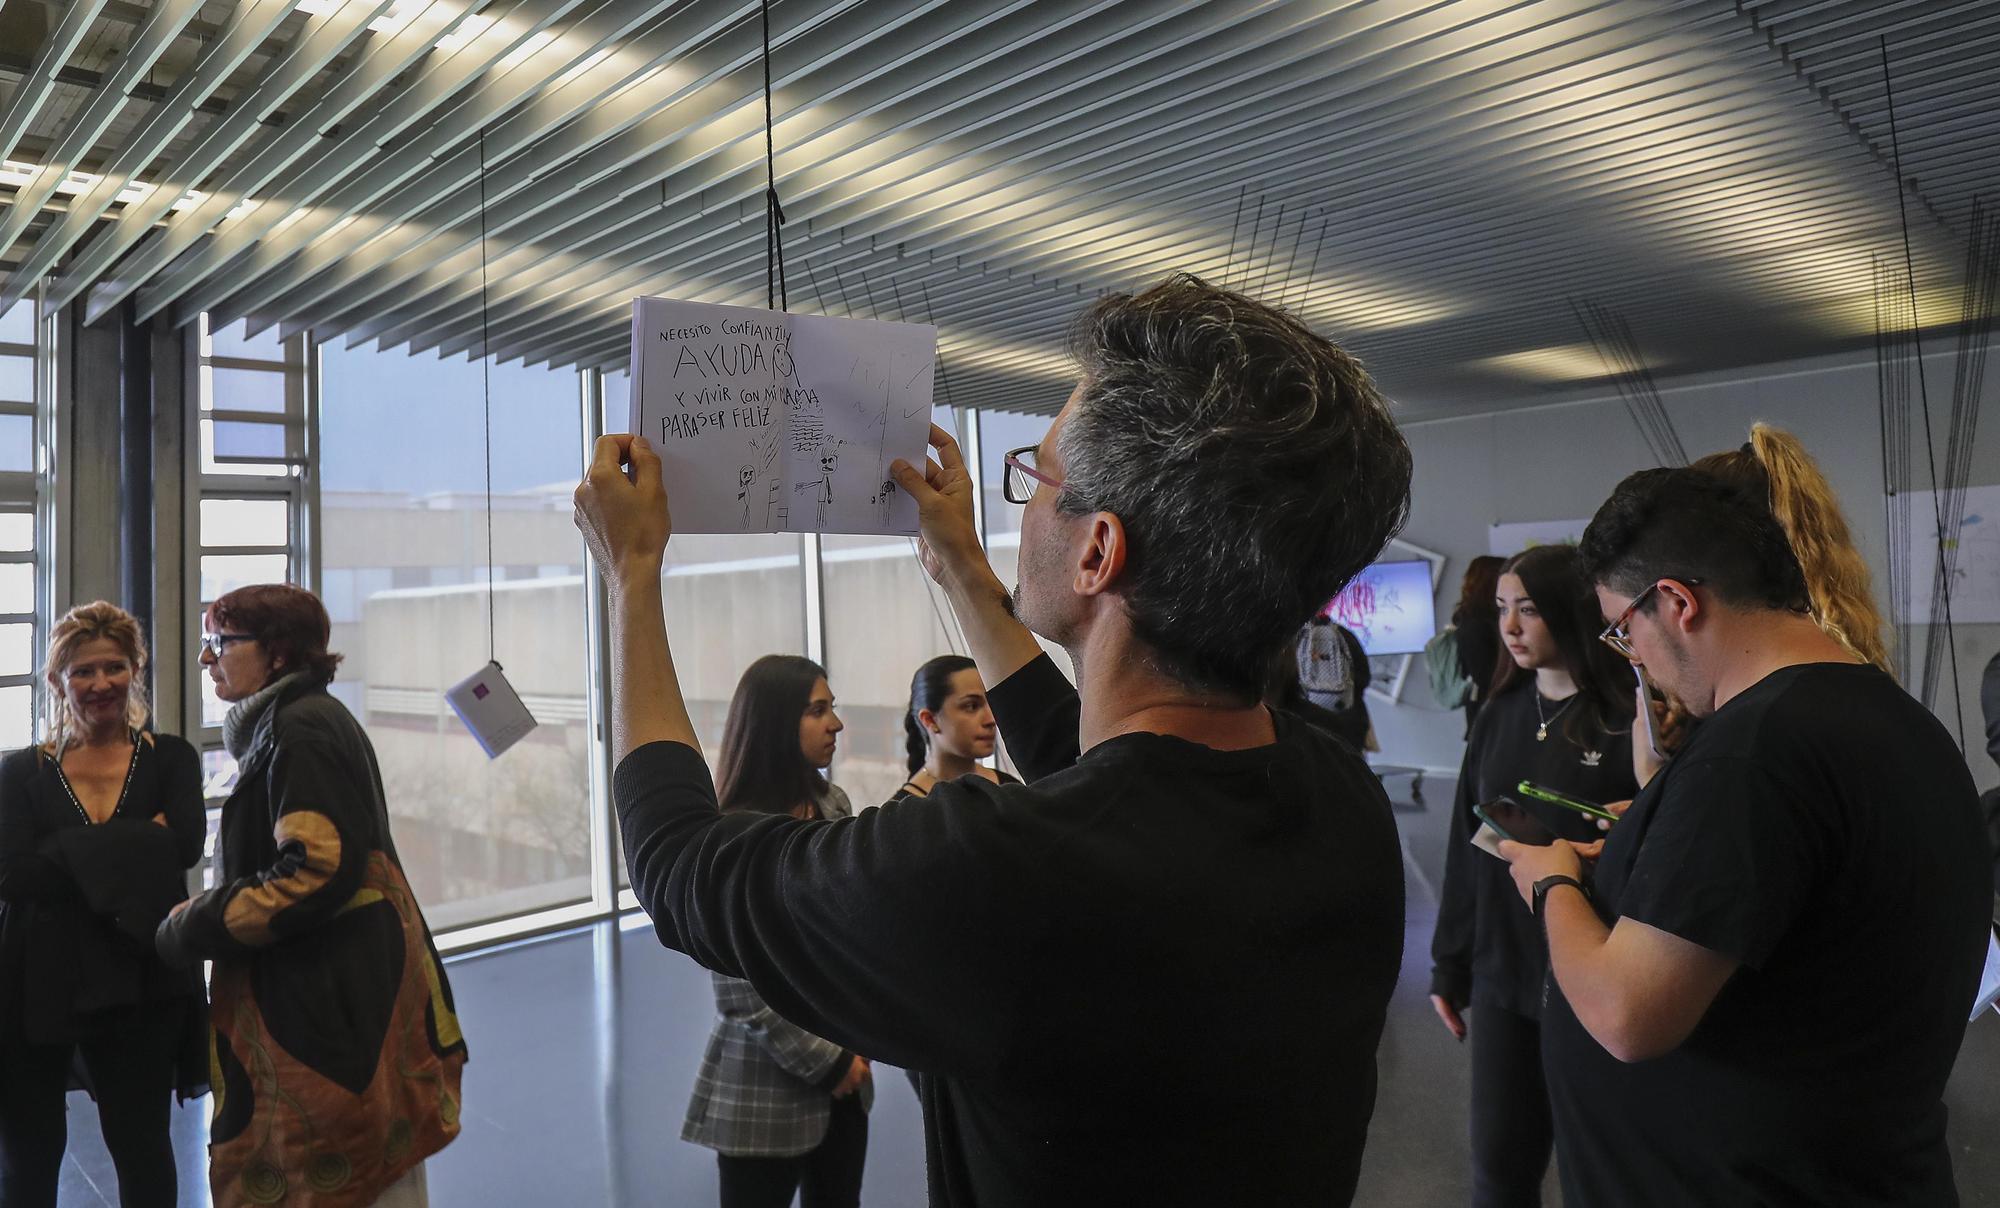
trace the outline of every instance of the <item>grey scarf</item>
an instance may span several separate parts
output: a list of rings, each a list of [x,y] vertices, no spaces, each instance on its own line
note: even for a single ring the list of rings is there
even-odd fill
[[[305,677],[306,671],[296,671],[271,681],[255,693],[239,701],[230,709],[223,722],[224,743],[231,756],[240,761],[245,758],[260,718],[287,686]]]

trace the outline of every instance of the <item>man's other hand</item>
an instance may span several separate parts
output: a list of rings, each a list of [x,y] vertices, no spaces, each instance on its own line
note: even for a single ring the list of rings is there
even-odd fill
[[[1583,871],[1582,857],[1576,845],[1562,839],[1545,846],[1503,840],[1498,845],[1501,857],[1508,862],[1512,877],[1524,901],[1532,906],[1534,884],[1550,875],[1565,875],[1581,880]]]
[[[984,552],[979,542],[974,519],[974,487],[956,439],[934,423],[930,430],[929,445],[938,452],[935,459],[927,458],[923,472],[899,458],[890,467],[895,482],[917,502],[921,537],[919,555],[925,571],[942,584],[953,571],[984,562]]]
[[[659,457],[644,436],[614,433],[597,439],[591,465],[574,495],[575,519],[594,561],[610,585],[617,586],[636,579],[657,581],[672,526]]]

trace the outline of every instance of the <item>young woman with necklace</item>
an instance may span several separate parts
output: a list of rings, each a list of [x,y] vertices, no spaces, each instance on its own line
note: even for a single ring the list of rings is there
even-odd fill
[[[1635,678],[1630,666],[1595,639],[1601,626],[1595,596],[1580,571],[1572,546],[1540,546],[1507,561],[1496,588],[1499,638],[1506,651],[1468,741],[1450,825],[1445,877],[1433,945],[1432,1003],[1444,1024],[1462,1040],[1470,1033],[1473,1047],[1471,1128],[1475,1206],[1539,1205],[1553,1137],[1540,1057],[1540,1003],[1547,962],[1545,943],[1502,863],[1469,846],[1478,824],[1472,807],[1505,796],[1515,800],[1561,837],[1585,842],[1602,837],[1593,819],[1530,799],[1515,790],[1524,779],[1592,803],[1628,800],[1636,790],[1630,753]]]
[[[905,715],[908,778],[888,800],[927,796],[937,784],[975,774],[993,783],[1018,783],[1018,779],[980,763],[993,755],[997,744],[997,727],[986,699],[986,690],[972,659],[959,655],[940,655],[921,665],[913,678],[909,707]]]

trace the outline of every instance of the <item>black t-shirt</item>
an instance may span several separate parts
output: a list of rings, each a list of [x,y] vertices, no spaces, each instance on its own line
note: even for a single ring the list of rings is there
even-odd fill
[[[1632,918],[1742,962],[1688,1040],[1667,1056],[1626,1065],[1615,1060],[1581,1027],[1552,978],[1543,1024],[1544,1062],[1555,1118],[1566,1205],[1955,1205],[1941,1097],[1967,1021],[1983,962],[1990,899],[1987,846],[1967,765],[1943,727],[1884,673],[1860,664],[1809,664],[1777,670],[1707,718],[1612,832],[1595,872],[1595,906],[1607,923]]]
[[[922,799],[928,796],[930,792],[917,788],[913,774],[912,778],[903,782],[884,804],[908,798]],[[1020,784],[1020,780],[1003,769],[995,769],[999,785]]]
[[[1045,657],[991,687],[991,704],[1027,785],[1000,786],[969,777],[837,822],[717,812],[706,766],[688,746],[655,742],[623,759],[613,784],[634,887],[666,945],[751,983],[782,1016],[866,1056],[921,1072],[931,1203],[999,1208],[1075,1205],[1340,1205],[1352,1199],[1375,1092],[1375,1053],[1402,954],[1402,871],[1388,800],[1361,759],[1335,741],[1280,713],[1275,744],[1225,752],[1150,732],[1119,735],[1077,758],[1077,697]]]
[[[1629,732],[1607,733],[1564,711],[1582,707],[1581,697],[1538,702],[1533,677],[1523,677],[1482,710],[1474,726],[1460,774],[1448,834],[1445,877],[1433,940],[1432,992],[1461,1007],[1468,1002],[1500,1007],[1530,1018],[1539,1017],[1547,958],[1545,940],[1503,863],[1468,842],[1479,824],[1472,807],[1505,795],[1515,800],[1559,836],[1587,843],[1604,836],[1592,818],[1536,800],[1516,791],[1523,779],[1593,803],[1631,800],[1635,792]],[[1544,717],[1549,721],[1545,741],[1535,737]]]

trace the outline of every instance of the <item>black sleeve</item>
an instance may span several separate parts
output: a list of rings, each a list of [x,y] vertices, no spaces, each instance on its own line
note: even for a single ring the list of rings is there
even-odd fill
[[[199,754],[191,744],[175,736],[164,735],[156,737],[156,749],[161,758],[159,779],[160,807],[175,838],[178,858],[183,869],[193,868],[201,860],[206,839],[206,808],[203,796]]]
[[[1698,761],[1672,770],[1617,908],[1619,915],[1657,928],[1756,969],[1761,966],[1804,910],[1824,857],[1824,833],[1809,815],[1809,806],[1775,782],[1761,762],[1730,757]]]
[[[921,798],[927,795],[917,790],[912,782],[906,780],[891,796],[881,803],[883,805],[892,804],[898,801],[913,798]]]
[[[373,798],[362,771],[345,752],[323,739],[305,737],[281,740],[268,773],[275,857],[269,866],[251,870],[194,898],[186,910],[162,923],[154,941],[163,961],[176,965],[261,948],[335,918],[360,888],[372,842]]]
[[[633,888],[663,943],[715,971],[745,979],[783,1017],[846,1048],[907,1068],[976,1077],[994,1070],[1005,1053],[1033,967],[1029,958],[1045,925],[1036,888],[1042,853],[1031,837],[1008,831],[1004,797],[1032,790],[994,786],[977,779],[937,785],[928,798],[899,801],[838,821],[803,821],[776,815],[718,811],[709,770],[692,747],[658,741],[630,753],[616,768],[613,789]]]
[[[1490,858],[1471,846],[1473,807],[1477,802],[1479,762],[1477,757],[1483,735],[1491,728],[1488,713],[1482,712],[1463,760],[1446,829],[1445,869],[1432,943],[1433,968],[1430,992],[1461,1008],[1470,1003],[1471,969],[1475,937],[1474,859]]]
[[[81,891],[65,870],[42,851],[43,838],[34,808],[31,783],[39,768],[39,752],[32,748],[18,751],[0,763],[0,900],[17,901],[33,899],[80,899]]]
[[[1991,845],[1995,853],[1993,870],[1996,895],[2000,895],[2000,788],[1994,788],[1983,795],[1980,802],[1983,810]],[[1996,921],[2000,921],[2000,911],[1996,911]]]
[[[1080,756],[1080,697],[1046,652],[988,690],[988,700],[1014,763],[1028,784],[1073,765]]]

